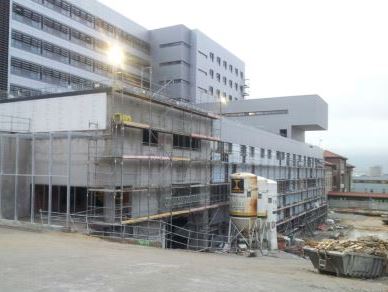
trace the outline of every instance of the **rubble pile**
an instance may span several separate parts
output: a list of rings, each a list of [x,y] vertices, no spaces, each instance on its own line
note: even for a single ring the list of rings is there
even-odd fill
[[[367,237],[361,237],[356,240],[324,240],[320,242],[309,241],[307,244],[309,246],[315,248],[319,250],[331,251],[335,251],[347,253],[359,253],[378,256],[388,258],[388,240],[382,240],[376,237],[369,236]]]

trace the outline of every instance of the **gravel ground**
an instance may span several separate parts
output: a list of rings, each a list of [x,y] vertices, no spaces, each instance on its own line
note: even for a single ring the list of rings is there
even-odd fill
[[[308,260],[281,253],[270,256],[251,258],[234,255],[206,254],[179,250],[167,250],[110,242],[77,234],[58,233],[52,232],[42,233],[0,228],[0,291],[188,291],[192,292],[201,291],[349,291],[388,291],[388,277],[375,280],[362,280],[341,278],[317,273]]]
[[[388,240],[388,225],[384,225],[382,221],[380,216],[369,216],[353,214],[345,213],[333,213],[328,216],[331,218],[339,219],[341,220],[340,224],[352,225],[354,229],[349,232],[346,237],[350,239],[355,239],[362,236],[369,236],[369,235],[378,237],[382,239]]]

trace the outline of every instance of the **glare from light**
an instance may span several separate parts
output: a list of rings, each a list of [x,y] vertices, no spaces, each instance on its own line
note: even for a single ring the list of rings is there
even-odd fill
[[[114,66],[118,66],[122,65],[124,58],[123,50],[118,46],[117,45],[113,45],[108,49],[107,53],[107,57],[110,64]]]
[[[222,96],[220,97],[220,101],[222,104],[226,104],[227,102],[226,98]]]

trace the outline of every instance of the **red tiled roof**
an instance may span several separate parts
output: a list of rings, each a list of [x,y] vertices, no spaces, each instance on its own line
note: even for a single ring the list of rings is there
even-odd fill
[[[324,158],[340,158],[346,160],[347,160],[347,158],[343,156],[337,154],[327,150],[325,150],[324,153]]]
[[[378,193],[357,192],[333,192],[333,191],[328,193],[328,196],[341,197],[354,197],[373,198],[383,198],[388,199],[388,194]]]

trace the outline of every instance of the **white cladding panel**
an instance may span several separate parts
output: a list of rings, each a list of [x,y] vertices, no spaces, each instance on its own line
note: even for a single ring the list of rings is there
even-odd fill
[[[107,95],[104,91],[103,93],[96,93],[92,94],[49,98],[4,103],[0,104],[0,115],[2,122],[0,125],[0,130],[7,131],[23,131],[42,132],[65,131],[78,131],[87,130],[106,129],[107,125]],[[30,126],[28,130],[27,125],[28,118]]]

